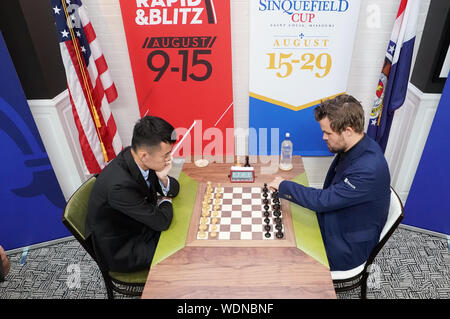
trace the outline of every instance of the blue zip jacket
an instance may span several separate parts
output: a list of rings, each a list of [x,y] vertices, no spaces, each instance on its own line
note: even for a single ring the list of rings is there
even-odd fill
[[[390,176],[388,166],[384,156],[378,144],[366,134],[359,143],[345,153],[336,156],[329,169],[322,190],[308,187],[289,181],[283,181],[279,187],[279,196],[316,212],[331,271],[352,269],[366,262],[370,254],[379,241],[380,234],[386,222],[390,203]]]

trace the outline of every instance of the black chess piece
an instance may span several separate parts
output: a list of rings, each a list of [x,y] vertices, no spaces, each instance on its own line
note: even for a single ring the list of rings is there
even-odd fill
[[[262,202],[265,204],[268,204],[269,202],[269,201],[266,197],[265,200],[264,198]]]
[[[270,223],[270,220],[267,216],[264,220],[265,223],[268,224]]]
[[[265,198],[269,197],[268,196],[268,194],[267,193],[263,193],[262,197],[263,196]]]
[[[284,236],[284,234],[280,231],[279,231],[276,233],[276,237],[279,239],[283,238]]]
[[[271,201],[275,204],[280,204],[280,202],[279,198],[276,198]]]
[[[269,232],[268,231],[265,235],[266,238],[270,238],[271,237],[271,233]]]
[[[272,206],[274,210],[280,210],[280,204],[275,204]]]
[[[266,211],[262,214],[266,217],[269,217],[270,213],[267,211]]]
[[[245,163],[244,167],[250,167],[249,158],[248,154],[245,158]]]
[[[276,217],[280,217],[281,216],[281,212],[279,210],[275,210],[273,213],[274,216]]]
[[[282,229],[282,224],[281,223],[277,223],[275,226],[275,230],[276,229],[279,231],[283,230]]]
[[[270,207],[270,206],[266,204],[265,206],[264,204],[264,209],[267,211]]]
[[[270,225],[265,225],[264,228],[268,233],[271,229]]]
[[[279,217],[277,217],[274,219],[275,223],[281,223],[282,221],[283,220]]]
[[[272,198],[275,199],[279,199],[279,195],[278,192],[273,192],[272,194]]]

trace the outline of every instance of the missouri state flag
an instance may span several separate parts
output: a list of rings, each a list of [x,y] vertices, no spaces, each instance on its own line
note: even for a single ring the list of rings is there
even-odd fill
[[[375,101],[371,111],[367,133],[371,137],[378,142],[384,152],[386,148],[390,129],[395,111],[403,105],[405,98],[408,84],[415,39],[420,2],[419,0],[402,0],[400,4],[386,53],[382,70],[376,91]]]
[[[117,131],[116,123],[111,112],[109,104],[117,98],[117,90],[111,78],[106,61],[101,49],[93,27],[87,15],[86,7],[78,0],[51,0],[52,13],[55,19],[61,54],[65,70],[73,116],[78,132],[80,144],[87,172],[91,174],[100,172],[122,149],[122,143]]]

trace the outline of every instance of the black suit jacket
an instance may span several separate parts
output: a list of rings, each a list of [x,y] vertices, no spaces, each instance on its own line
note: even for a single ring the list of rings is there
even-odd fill
[[[100,263],[109,271],[122,272],[129,272],[141,270],[149,267],[151,263],[161,231],[168,229],[171,223],[173,215],[172,203],[166,201],[157,206],[157,195],[163,193],[155,172],[150,169],[149,176],[150,184],[149,188],[131,154],[131,148],[127,147],[99,174],[93,187],[89,200],[85,231],[86,238],[90,239]],[[173,197],[179,193],[179,182],[170,176],[170,188],[167,196]]]

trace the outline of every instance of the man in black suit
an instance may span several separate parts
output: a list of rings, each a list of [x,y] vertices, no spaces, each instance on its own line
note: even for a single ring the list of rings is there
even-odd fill
[[[173,213],[171,198],[176,196],[179,191],[179,184],[176,179],[169,177],[168,173],[172,166],[171,151],[176,139],[174,128],[164,120],[157,117],[145,116],[137,122],[134,128],[131,147],[126,148],[113,160],[107,165],[97,178],[92,190],[88,205],[88,211],[86,223],[85,236],[91,239],[96,253],[102,263],[109,271],[122,272],[131,272],[149,268],[160,236],[160,232],[168,229],[172,221]]]

